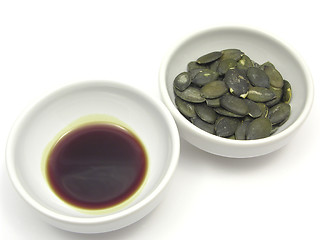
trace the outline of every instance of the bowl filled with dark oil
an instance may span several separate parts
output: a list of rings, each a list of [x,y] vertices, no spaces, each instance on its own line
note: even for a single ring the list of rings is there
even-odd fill
[[[141,92],[129,86],[109,81],[86,81],[65,86],[45,96],[29,107],[20,117],[15,124],[8,139],[6,160],[9,174],[13,184],[17,191],[38,214],[49,223],[59,228],[73,232],[92,233],[106,232],[124,227],[137,221],[146,215],[160,203],[164,192],[174,172],[178,161],[180,148],[178,131],[174,121],[170,114],[162,104]]]

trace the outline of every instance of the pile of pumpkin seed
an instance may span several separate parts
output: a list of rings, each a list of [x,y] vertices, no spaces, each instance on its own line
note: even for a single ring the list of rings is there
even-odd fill
[[[190,121],[196,126],[205,131],[218,136],[238,140],[250,140],[264,138],[269,136],[275,132],[280,126],[286,122],[290,115],[291,109],[289,104],[291,99],[291,85],[286,79],[285,81],[280,73],[272,63],[266,62],[261,65],[252,60],[239,49],[227,49],[220,51],[216,51],[206,54],[191,62],[187,66],[187,71],[179,74],[174,80],[173,85],[175,96],[175,103],[179,111]]]

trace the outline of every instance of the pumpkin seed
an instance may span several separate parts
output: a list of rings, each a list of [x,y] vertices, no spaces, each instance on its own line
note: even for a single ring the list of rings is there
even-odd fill
[[[276,97],[274,93],[270,90],[266,88],[260,87],[250,87],[248,93],[247,98],[253,101],[258,102],[266,102],[271,100],[275,98]]]
[[[285,103],[290,103],[292,95],[292,93],[291,84],[286,80],[284,80],[283,91],[282,101]]]
[[[260,102],[256,103],[259,107],[261,111],[262,115],[261,113],[261,117],[262,117],[266,118],[268,115],[269,108],[263,103],[258,103]]]
[[[275,68],[275,66],[270,62],[268,61],[264,63],[260,66],[261,71],[262,69],[263,71],[265,67],[268,66]]]
[[[198,86],[202,86],[210,82],[214,81],[218,78],[219,74],[216,72],[214,72],[209,69],[203,69],[203,71],[201,71],[197,74],[196,74],[192,80],[192,84],[193,83]]]
[[[272,127],[274,129],[278,130],[282,125],[286,123],[289,118],[290,117],[285,118],[284,120],[277,124],[273,124]]]
[[[176,97],[175,100],[176,105],[178,110],[185,116],[189,118],[192,118],[196,116],[195,108],[194,104],[187,102],[183,100],[178,97]]]
[[[290,115],[291,109],[290,105],[286,103],[282,103],[282,102],[278,104],[269,109],[268,117],[273,125],[278,124],[282,122],[287,119]]]
[[[244,103],[247,105],[248,109],[248,115],[254,118],[257,118],[261,116],[262,114],[262,112],[260,108],[257,103],[256,103],[249,99],[243,99]]]
[[[198,58],[197,61],[198,64],[206,64],[214,61],[218,59],[222,56],[222,52],[218,51],[214,51],[216,52],[212,52],[204,55]]]
[[[227,139],[236,140],[235,135],[231,135],[233,136],[227,137]]]
[[[225,83],[226,82],[220,81],[214,81],[205,85],[200,89],[201,95],[202,97],[207,98],[217,98],[221,96],[227,92],[228,92],[228,89]]]
[[[247,105],[244,101],[244,100],[230,94],[226,94],[222,96],[220,100],[221,107],[222,107],[231,112],[238,115],[242,115],[243,116],[248,114],[249,110],[248,106]]]
[[[238,60],[237,67],[239,69],[243,69],[247,70],[249,67],[253,67],[253,64],[251,60],[247,55],[243,55],[239,61]]]
[[[216,121],[215,128],[216,135],[222,137],[228,137],[234,134],[238,126],[239,122],[237,119],[228,117],[221,117]]]
[[[245,75],[241,73],[243,72],[242,71],[238,69],[229,69],[225,75],[224,80],[229,89],[230,92],[236,96],[244,98],[246,97],[248,93],[249,85],[248,81]]]
[[[284,83],[283,84],[283,79],[281,75],[276,68],[275,68],[271,66],[265,66],[264,69],[265,72],[268,76],[270,81],[270,85],[275,87],[278,88],[282,88]]]
[[[215,125],[204,121],[201,119],[197,117],[196,118],[192,118],[191,121],[194,125],[203,130],[209,133],[214,134],[215,132]]]
[[[238,140],[244,140],[246,139],[246,135],[247,129],[250,123],[250,121],[247,121],[243,120],[238,126],[235,132],[235,138]]]
[[[201,65],[194,61],[190,62],[189,62],[187,66],[187,71],[189,72],[195,69],[207,69],[207,66],[205,65]]]
[[[226,74],[226,72],[230,69],[234,68],[238,65],[237,64],[236,60],[228,58],[228,59],[221,60],[219,64],[218,69],[217,69],[219,74],[222,75]]]
[[[284,120],[279,123],[275,125],[272,126],[276,126],[281,127],[286,121],[287,123],[288,118],[289,120],[289,115],[288,117],[284,119]]]
[[[199,104],[195,105],[195,111],[198,116],[204,121],[210,123],[214,123],[217,117],[217,114],[212,107],[207,106],[207,104],[205,103],[201,104]]]
[[[282,88],[276,88],[272,86],[269,88],[273,93],[274,91],[275,97],[274,99],[269,101],[265,103],[268,107],[271,107],[277,104],[281,101],[282,95],[283,93]]]
[[[250,116],[248,115],[244,117],[243,120],[244,121],[249,121],[250,122],[254,120],[255,119]]]
[[[253,86],[269,88],[270,86],[269,78],[266,73],[262,70],[256,67],[249,67],[247,71],[247,76],[250,82]]]
[[[240,60],[241,58],[244,54],[241,50],[237,49],[226,49],[222,51],[222,55],[220,59],[223,60],[228,59],[232,59],[236,61]]]
[[[199,89],[191,86],[188,87],[188,88],[183,91],[179,91],[178,89],[174,88],[174,91],[177,96],[186,101],[196,103],[200,103],[205,101],[205,98],[202,97]]]
[[[249,140],[259,139],[264,138],[270,136],[272,128],[271,121],[267,118],[257,118],[250,123],[247,130],[247,134],[246,139]]]
[[[197,74],[207,69],[203,68],[194,68],[196,69],[192,69],[188,71],[190,75],[191,81],[192,81]]]
[[[191,81],[190,74],[187,72],[183,72],[179,74],[174,80],[174,87],[181,91],[183,91],[190,85]]]
[[[220,115],[227,116],[227,117],[240,118],[244,116],[242,115],[236,114],[225,109],[221,107],[216,107],[218,108],[214,108],[214,109],[216,112],[217,113]]]
[[[206,99],[206,103],[209,107],[213,107],[216,108],[220,107],[220,98],[217,98],[213,99]]]
[[[209,69],[215,72],[218,72],[218,67],[220,63],[220,60],[217,60],[209,64],[208,65]]]

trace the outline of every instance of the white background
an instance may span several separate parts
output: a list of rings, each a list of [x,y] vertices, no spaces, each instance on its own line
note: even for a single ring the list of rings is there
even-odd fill
[[[0,1],[0,181],[0,240],[41,239],[86,239],[110,239],[227,239],[251,240],[272,239],[320,239],[320,163],[319,159],[320,113],[319,105],[320,49],[319,24],[320,16],[316,1],[252,1],[240,0],[180,1],[169,0],[155,1],[81,1],[56,0],[52,1]],[[113,80],[130,84],[142,89],[152,97],[159,98],[158,75],[160,64],[167,50],[181,38],[193,31],[222,24],[240,24],[264,29],[289,43],[303,56],[313,75],[316,92],[313,108],[307,121],[287,146],[278,151],[266,156],[248,159],[229,159],[204,153],[181,139],[181,155],[179,165],[163,202],[150,214],[140,221],[126,228],[106,234],[85,235],[66,232],[50,226],[35,216],[13,188],[7,174],[4,160],[6,140],[13,122],[24,108],[39,96],[66,83],[92,79]]]

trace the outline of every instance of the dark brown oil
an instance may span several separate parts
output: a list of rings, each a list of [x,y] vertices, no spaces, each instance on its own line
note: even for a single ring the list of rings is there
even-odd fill
[[[50,185],[56,194],[66,202],[72,205],[83,209],[94,210],[102,209],[112,207],[130,198],[139,188],[145,179],[147,168],[147,161],[145,151],[141,143],[136,136],[126,129],[116,125],[114,124],[91,124],[77,128],[63,135],[54,146],[48,156],[46,167],[46,174]]]

